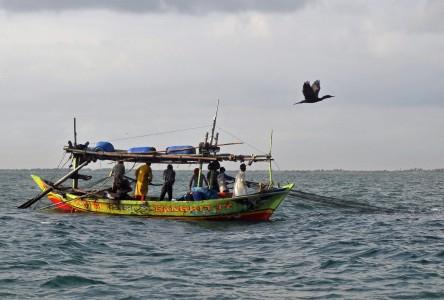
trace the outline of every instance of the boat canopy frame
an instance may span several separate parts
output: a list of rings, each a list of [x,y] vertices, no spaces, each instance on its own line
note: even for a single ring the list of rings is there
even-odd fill
[[[96,151],[89,149],[79,149],[75,146],[65,146],[64,151],[71,154],[82,161],[90,161],[94,162],[98,160],[105,161],[119,161],[141,163],[173,164],[190,164],[209,163],[214,161],[247,162],[251,165],[254,162],[265,162],[273,160],[270,154],[264,155],[242,155],[225,153],[227,154],[212,154],[208,153],[198,154],[166,154],[157,152],[145,153],[129,153],[124,150],[115,150],[114,152]]]

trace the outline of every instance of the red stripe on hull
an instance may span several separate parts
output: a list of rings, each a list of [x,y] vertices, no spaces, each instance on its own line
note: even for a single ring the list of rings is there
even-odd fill
[[[73,207],[67,204],[66,204],[58,198],[56,197],[48,196],[48,199],[54,204],[56,209],[62,212],[66,212],[70,213],[76,211]]]

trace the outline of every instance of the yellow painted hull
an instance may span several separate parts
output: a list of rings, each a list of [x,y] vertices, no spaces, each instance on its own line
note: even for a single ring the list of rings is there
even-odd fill
[[[48,197],[55,205],[59,209],[72,212],[86,212],[104,214],[138,216],[147,217],[179,219],[194,220],[213,220],[238,219],[258,221],[269,220],[274,211],[278,208],[295,184],[289,184],[279,189],[232,198],[225,198],[197,201],[156,201],[148,199],[147,201],[133,200],[116,200],[81,197],[70,194],[63,195],[55,192],[50,193]],[[42,190],[46,188],[43,180],[36,176],[32,176]]]

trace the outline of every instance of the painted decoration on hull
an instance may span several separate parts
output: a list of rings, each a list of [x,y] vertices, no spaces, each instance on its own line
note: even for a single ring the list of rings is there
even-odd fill
[[[80,212],[78,211],[104,214],[127,215],[149,217],[183,219],[193,220],[204,219],[220,220],[229,219],[239,219],[256,221],[263,220],[268,220],[274,211],[280,205],[295,184],[290,184],[278,189],[262,193],[250,194],[245,196],[233,198],[226,198],[198,201],[160,201],[118,200],[82,198],[78,196],[70,194],[63,195],[52,192],[47,196],[55,205],[57,209],[66,212]],[[36,176],[32,176],[42,190],[48,188],[43,180]]]

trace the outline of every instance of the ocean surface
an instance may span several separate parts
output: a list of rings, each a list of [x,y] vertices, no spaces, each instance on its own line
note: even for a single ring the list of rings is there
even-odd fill
[[[230,222],[193,222],[86,214],[63,214],[52,211],[35,209],[19,210],[15,207],[40,192],[29,176],[33,173],[49,179],[55,179],[64,173],[59,170],[2,170],[0,176],[0,299],[350,299],[444,299],[444,171],[388,171],[372,172],[346,171],[288,171],[274,172],[275,180],[281,182],[295,182],[298,190],[330,197],[327,202],[289,197],[275,213],[270,222],[254,223]],[[179,171],[175,187],[175,196],[184,190],[190,172]],[[248,181],[267,180],[267,172],[247,172]],[[85,171],[99,178],[105,174],[105,170]],[[367,210],[343,204],[357,203],[362,207],[368,206],[377,209]],[[50,203],[45,200],[37,204],[41,208]],[[159,181],[160,173],[156,171],[154,182]],[[149,193],[159,193],[157,187]]]

